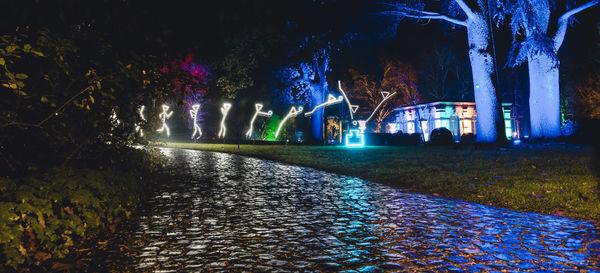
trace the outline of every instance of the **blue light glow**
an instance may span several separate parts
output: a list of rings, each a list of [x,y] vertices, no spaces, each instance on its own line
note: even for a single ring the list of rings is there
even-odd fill
[[[363,147],[364,145],[364,134],[362,134],[359,130],[353,129],[355,130],[349,130],[349,131],[346,135],[346,147],[350,147],[354,148]]]

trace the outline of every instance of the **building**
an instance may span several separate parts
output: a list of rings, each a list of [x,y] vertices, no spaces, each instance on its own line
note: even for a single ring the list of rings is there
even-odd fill
[[[433,129],[444,127],[450,130],[453,135],[455,141],[460,141],[460,137],[465,134],[471,134],[476,135],[476,111],[474,102],[434,102],[431,103],[408,106],[394,109],[395,115],[395,130],[410,134],[415,133],[423,133],[424,141],[429,141],[430,134]],[[511,119],[511,103],[503,103],[502,105],[507,137],[513,139],[513,123]]]

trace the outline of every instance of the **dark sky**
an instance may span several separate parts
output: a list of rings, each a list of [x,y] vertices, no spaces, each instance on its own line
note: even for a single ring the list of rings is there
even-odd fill
[[[166,53],[174,55],[192,52],[202,60],[216,61],[227,52],[226,40],[254,31],[275,33],[284,40],[281,45],[292,46],[299,38],[312,34],[326,33],[335,40],[352,31],[362,33],[363,37],[344,47],[337,57],[339,65],[346,71],[348,66],[363,67],[367,70],[372,70],[381,58],[395,58],[413,62],[422,54],[426,54],[435,45],[447,40],[458,48],[466,49],[466,32],[462,30],[446,31],[448,27],[434,21],[427,25],[417,24],[406,21],[400,24],[396,32],[387,30],[392,25],[388,18],[376,15],[377,8],[376,1],[358,0],[291,0],[187,1],[100,0],[96,1],[66,0],[5,0],[1,29],[3,33],[9,33],[20,27],[28,26],[32,29],[48,28],[57,32],[70,31],[77,26],[86,27],[112,41],[115,45],[125,49],[150,52],[155,54]],[[595,7],[576,16],[580,23],[570,27],[560,55],[569,59],[569,63],[584,64],[591,62],[589,56],[599,50],[596,45],[600,40],[596,28],[600,15],[600,7]],[[506,51],[510,43],[510,32],[497,31],[497,51]],[[498,56],[499,67],[503,66],[505,56]],[[280,58],[285,58],[285,52],[278,52]],[[291,50],[283,47],[278,49],[282,51]]]

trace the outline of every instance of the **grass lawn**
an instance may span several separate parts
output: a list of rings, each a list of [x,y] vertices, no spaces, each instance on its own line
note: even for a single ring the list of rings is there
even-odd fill
[[[337,146],[239,145],[216,144],[168,143],[163,145],[174,147],[232,153],[311,167],[322,170],[361,178],[382,183],[407,190],[502,207],[514,210],[536,212],[599,221],[600,215],[599,179],[593,171],[592,161],[594,151],[591,147],[566,144],[542,145],[526,145],[503,148],[407,146],[350,148]]]

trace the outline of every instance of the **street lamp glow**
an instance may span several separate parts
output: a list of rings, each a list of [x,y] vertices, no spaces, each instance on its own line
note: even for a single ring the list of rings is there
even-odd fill
[[[223,116],[220,124],[220,128],[218,136],[220,138],[224,138],[226,134],[226,129],[225,122],[229,109],[230,111],[231,105],[230,103],[223,103],[222,108],[221,106],[220,110]]]
[[[284,123],[291,117],[295,117],[300,113],[303,111],[303,107],[299,106],[297,110],[293,105],[292,107],[288,113],[280,123],[276,132],[275,137],[277,138]]]
[[[311,111],[304,114],[305,116],[309,116],[313,114],[318,108],[327,106],[339,103],[343,101],[345,99],[341,96],[340,96],[337,98],[336,99],[333,95],[329,94],[327,101],[314,107]]]
[[[198,138],[200,138],[202,134],[200,126],[197,123],[197,118],[200,106],[199,104],[194,104],[193,106],[192,104],[192,108],[190,111],[190,115],[193,121],[194,132],[193,133],[191,137],[193,139],[195,138],[196,134],[198,134]]]
[[[250,122],[250,126],[248,132],[247,130],[246,135],[249,139],[252,135],[253,127],[253,124],[257,116],[267,117],[271,117],[273,113],[270,109],[268,112],[263,112],[259,111],[263,108],[263,105],[258,103],[254,105],[256,110],[254,115]]]
[[[161,119],[162,124],[161,128],[157,129],[158,132],[161,132],[166,131],[167,136],[170,136],[170,132],[169,128],[166,123],[166,120],[170,118],[172,116],[173,112],[168,112],[170,106],[162,104],[162,109],[163,111],[159,114],[159,118]]]

